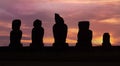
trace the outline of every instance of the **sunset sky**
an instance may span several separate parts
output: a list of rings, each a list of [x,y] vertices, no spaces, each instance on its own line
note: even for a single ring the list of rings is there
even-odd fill
[[[31,31],[33,27],[33,22],[35,19],[39,19],[42,20],[42,25],[45,31],[44,40],[45,45],[47,46],[51,46],[54,41],[53,37],[52,28],[55,23],[54,16],[55,13],[59,13],[64,19],[65,23],[67,24],[68,28],[67,42],[68,42],[70,46],[74,46],[77,41],[78,26],[78,22],[81,21],[86,20],[90,21],[90,28],[93,32],[93,41],[92,39],[93,46],[97,46],[101,45],[102,41],[102,37],[103,33],[108,32],[110,33],[111,37],[111,41],[112,45],[120,45],[120,0],[0,0],[0,46],[8,46],[9,42],[9,37],[11,29],[12,20],[15,19],[21,19],[22,23],[21,29],[23,32],[22,42],[24,46],[29,46],[29,45],[31,42]]]

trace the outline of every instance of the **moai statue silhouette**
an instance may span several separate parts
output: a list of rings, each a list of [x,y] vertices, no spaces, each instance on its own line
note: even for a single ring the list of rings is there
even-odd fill
[[[79,30],[77,38],[78,36],[78,38],[77,42],[76,47],[83,47],[87,48],[92,47],[92,32],[89,28],[89,21],[80,21],[78,25],[79,26]]]
[[[22,35],[22,31],[20,29],[21,24],[21,20],[17,19],[15,19],[14,21],[13,19],[12,26],[12,31],[10,33],[10,42],[9,47],[12,48],[18,48],[22,47],[21,41]]]
[[[43,41],[44,31],[43,27],[40,25],[42,25],[42,21],[37,19],[34,21],[33,27],[34,25],[34,28],[32,30],[32,44],[31,42],[30,47],[36,48],[40,48],[44,47]]]
[[[53,47],[60,48],[68,47],[68,44],[66,43],[67,31],[68,29],[66,24],[64,24],[64,20],[63,19],[59,14],[55,13],[55,20],[56,24],[54,24],[53,29],[54,41],[55,41],[53,45]]]
[[[109,33],[104,33],[103,36],[103,41],[102,46],[105,47],[111,47],[110,38],[110,37]]]

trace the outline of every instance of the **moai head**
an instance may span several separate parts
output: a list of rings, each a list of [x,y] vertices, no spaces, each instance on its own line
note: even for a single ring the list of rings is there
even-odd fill
[[[41,20],[36,19],[34,22],[33,26],[36,28],[37,28],[41,27],[42,23],[41,24]]]
[[[20,30],[21,22],[22,21],[18,19],[14,19],[16,20],[13,20],[12,25],[12,29],[15,30]]]
[[[56,24],[64,24],[64,21],[62,17],[60,16],[58,15],[60,14],[55,13],[55,20]]]
[[[110,37],[109,33],[104,33],[103,38],[103,43],[110,43]]]
[[[89,21],[80,21],[78,25],[80,30],[89,30]]]

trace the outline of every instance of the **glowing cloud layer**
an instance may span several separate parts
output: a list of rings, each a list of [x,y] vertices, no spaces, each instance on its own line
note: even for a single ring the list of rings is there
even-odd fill
[[[44,41],[45,45],[52,45],[53,41],[54,42],[52,30],[52,27],[55,22],[54,21],[54,13],[58,13],[64,18],[65,22],[68,26],[69,29],[68,30],[67,43],[68,41],[69,45],[74,46],[77,41],[78,26],[78,22],[84,20],[89,20],[91,24],[90,27],[91,30],[93,30],[93,46],[100,45],[101,45],[102,41],[102,36],[104,32],[109,32],[111,35],[111,39],[112,45],[119,45],[120,43],[119,38],[120,40],[120,7],[119,9],[120,4],[120,0],[107,0],[109,1],[103,0],[1,0],[0,3],[0,43],[1,41],[0,46],[5,46],[9,44],[9,32],[10,34],[12,20],[18,18],[16,19],[21,19],[22,23],[21,30],[23,31],[23,35],[22,42],[25,46],[29,45],[31,42],[31,31],[33,27],[33,21],[36,19],[41,19],[43,24],[44,25],[42,25],[45,30]]]

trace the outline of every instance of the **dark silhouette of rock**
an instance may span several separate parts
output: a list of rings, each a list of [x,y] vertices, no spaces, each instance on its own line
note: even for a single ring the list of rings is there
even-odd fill
[[[21,41],[22,35],[22,31],[20,29],[21,24],[21,20],[17,19],[15,19],[14,21],[13,19],[12,26],[12,31],[10,33],[10,42],[9,47],[14,48],[18,48],[22,47]]]
[[[109,33],[104,33],[103,36],[103,41],[102,46],[105,47],[111,47],[110,38],[110,37]]]
[[[42,24],[41,20],[37,20],[39,19],[35,20],[33,25],[34,27],[32,30],[32,44],[31,42],[30,47],[37,48],[39,48],[42,47],[40,48],[44,47],[43,41],[44,31],[44,30],[41,25],[42,25]]]
[[[53,29],[54,38],[55,42],[54,41],[53,47],[59,47],[57,48],[61,47],[59,48],[68,47],[68,44],[66,42],[67,33],[67,29],[68,29],[66,24],[64,24],[64,21],[62,17],[60,16],[58,15],[60,14],[55,14],[55,20],[56,24],[54,24]]]
[[[77,38],[78,36],[78,38],[77,42],[76,47],[92,47],[92,32],[93,31],[89,30],[89,21],[81,21],[80,23],[79,21],[78,27],[79,25],[79,30]]]

